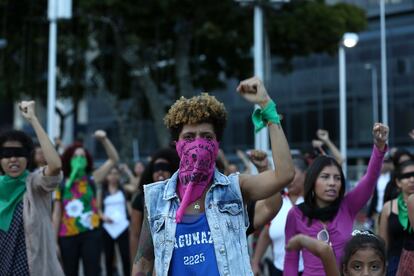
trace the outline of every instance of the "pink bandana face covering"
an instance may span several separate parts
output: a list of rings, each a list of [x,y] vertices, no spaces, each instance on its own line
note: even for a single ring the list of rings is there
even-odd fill
[[[211,181],[214,175],[215,163],[218,152],[219,146],[217,141],[203,138],[198,138],[190,141],[185,140],[181,140],[176,143],[176,149],[180,159],[179,176],[179,180],[177,187],[178,192],[181,199],[181,203],[177,211],[176,220],[180,224],[186,208],[192,203],[200,198]]]

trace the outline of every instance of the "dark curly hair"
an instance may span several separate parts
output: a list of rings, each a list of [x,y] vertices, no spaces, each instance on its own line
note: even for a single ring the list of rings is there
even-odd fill
[[[201,95],[193,97],[189,99],[182,97],[172,105],[164,119],[165,126],[170,129],[171,135],[173,140],[177,141],[180,133],[184,125],[189,124],[212,123],[218,142],[222,138],[227,119],[227,113],[223,103],[219,102],[214,96],[211,96],[206,93],[202,93]]]
[[[71,168],[71,160],[73,156],[75,151],[79,148],[83,148],[85,152],[85,156],[87,160],[86,174],[87,173],[88,174],[92,173],[93,169],[93,160],[91,155],[84,147],[82,143],[76,142],[66,148],[61,157],[62,163],[62,167],[63,173],[65,177],[69,177],[70,176]]]
[[[0,134],[0,147],[3,147],[4,143],[14,141],[19,142],[29,155],[26,159],[27,159],[27,168],[30,168],[33,161],[32,158],[32,154],[34,150],[34,145],[33,141],[25,132],[18,130],[9,130]],[[4,173],[4,171],[0,168],[1,172]]]

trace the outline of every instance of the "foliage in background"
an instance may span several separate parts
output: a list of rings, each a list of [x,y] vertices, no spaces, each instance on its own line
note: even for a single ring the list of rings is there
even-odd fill
[[[168,142],[168,134],[163,126],[162,119],[169,105],[180,96],[190,96],[199,91],[210,91],[224,86],[229,78],[241,79],[252,75],[253,11],[252,6],[241,6],[234,0],[81,0],[73,2],[73,20],[58,22],[58,96],[71,97],[75,104],[87,93],[99,93],[103,90],[115,96],[116,100],[131,99],[134,110],[119,110],[119,118],[132,117],[136,109],[141,109],[140,118],[152,118],[156,130],[158,143],[165,146]],[[0,0],[0,37],[8,38],[8,46],[0,51],[0,97],[7,100],[18,99],[24,95],[35,96],[46,100],[47,75],[48,23],[46,16],[47,0]],[[347,4],[326,5],[323,1],[294,1],[279,8],[272,7],[268,1],[261,1],[265,10],[267,31],[271,47],[271,53],[285,61],[284,67],[290,69],[292,57],[324,52],[335,54],[342,34],[348,31],[361,31],[366,25],[365,13],[360,9]]]

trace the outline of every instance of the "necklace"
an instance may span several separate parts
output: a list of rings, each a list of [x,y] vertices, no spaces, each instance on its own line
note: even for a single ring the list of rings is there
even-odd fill
[[[200,208],[200,206],[198,202],[197,201],[194,205],[194,209],[199,210]]]
[[[326,227],[326,223],[325,225],[321,220],[320,222],[324,228],[318,232],[317,235],[317,239],[326,243],[330,245],[331,245],[329,233]]]

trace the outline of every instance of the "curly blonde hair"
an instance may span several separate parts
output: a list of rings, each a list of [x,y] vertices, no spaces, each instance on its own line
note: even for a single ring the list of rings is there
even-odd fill
[[[189,99],[182,97],[173,104],[164,118],[164,123],[171,132],[173,140],[178,140],[178,137],[184,125],[189,124],[210,123],[213,125],[217,140],[221,140],[227,119],[227,112],[223,103],[220,102],[213,96],[208,95],[208,93],[202,93],[201,95],[190,98]]]

